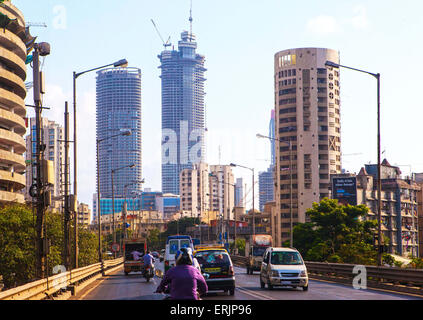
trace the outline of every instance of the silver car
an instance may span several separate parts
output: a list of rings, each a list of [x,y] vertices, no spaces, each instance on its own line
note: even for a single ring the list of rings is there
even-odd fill
[[[275,286],[287,286],[295,288],[302,287],[304,291],[308,291],[308,278],[307,269],[301,255],[297,250],[288,248],[279,248],[269,247],[264,254],[260,272],[260,284],[263,289],[267,285],[270,290]]]

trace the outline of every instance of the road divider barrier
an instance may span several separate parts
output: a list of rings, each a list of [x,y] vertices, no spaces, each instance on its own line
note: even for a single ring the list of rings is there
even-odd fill
[[[60,273],[47,278],[28,283],[19,287],[0,292],[0,300],[45,300],[58,298],[62,295],[76,295],[76,289],[81,289],[98,278],[103,276],[101,271],[103,270],[105,276],[116,268],[121,266],[123,263],[123,258],[119,258],[112,260],[104,260],[102,269],[101,263],[97,263],[92,265],[64,272],[62,267],[55,268],[56,272],[61,271]]]
[[[414,269],[391,267],[365,266],[360,266],[352,264],[342,264],[322,262],[309,262],[305,261],[310,279],[330,281],[350,285],[358,289],[364,289],[371,288],[403,293],[413,294],[423,296],[423,269]],[[235,266],[246,267],[249,258],[242,256],[230,256]],[[356,279],[363,275],[365,271],[365,287],[357,286]],[[357,273],[357,269],[362,271]]]

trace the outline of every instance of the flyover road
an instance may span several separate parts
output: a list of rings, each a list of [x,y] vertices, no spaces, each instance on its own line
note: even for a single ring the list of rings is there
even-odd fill
[[[260,289],[258,271],[251,275],[247,275],[244,268],[235,267],[236,279],[236,288],[234,296],[229,296],[222,292],[210,292],[202,299],[207,300],[225,300],[229,301],[234,300],[421,300],[423,299],[415,296],[376,290],[357,290],[345,285],[319,281],[310,280],[309,286],[309,290],[305,292],[299,288],[295,289],[282,287],[280,288],[276,287],[272,290],[264,289]],[[156,277],[147,283],[140,273],[132,273],[127,276],[124,275],[122,267],[114,273],[104,277],[77,293],[71,300],[159,300],[163,299],[163,295],[154,293],[161,279]],[[163,269],[163,263],[156,263],[156,268]]]

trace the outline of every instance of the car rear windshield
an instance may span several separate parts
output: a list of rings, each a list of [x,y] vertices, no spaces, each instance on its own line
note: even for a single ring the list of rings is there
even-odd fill
[[[278,252],[272,252],[271,257],[271,264],[276,265],[302,265],[303,261],[299,253],[297,252],[287,252],[282,251]]]
[[[227,253],[222,251],[215,250],[211,250],[209,251],[205,251],[197,252],[195,256],[199,264],[203,267],[225,266],[230,265],[230,259]]]
[[[262,257],[264,254],[267,248],[265,247],[253,247],[253,256],[258,256]]]

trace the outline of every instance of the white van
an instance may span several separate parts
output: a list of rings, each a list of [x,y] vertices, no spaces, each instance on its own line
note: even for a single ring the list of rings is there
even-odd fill
[[[307,291],[309,281],[306,267],[301,255],[297,250],[289,248],[280,248],[270,247],[264,252],[260,273],[260,285],[262,289],[267,285],[270,290],[272,290],[274,286],[287,286],[295,288],[300,287],[305,291]]]
[[[181,235],[177,236],[169,236],[167,240],[164,260],[165,272],[167,272],[171,267],[175,266],[175,256],[177,252],[180,248],[184,248],[184,247],[193,249],[192,250],[193,253],[194,251],[194,247],[193,242],[191,237],[186,235]]]

